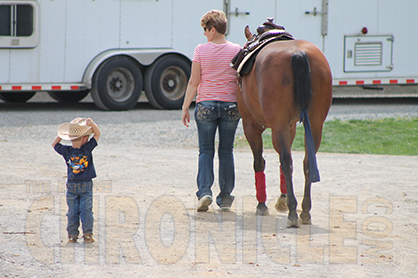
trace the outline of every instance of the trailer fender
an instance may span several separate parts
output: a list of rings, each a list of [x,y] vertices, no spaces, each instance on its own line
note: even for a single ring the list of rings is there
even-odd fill
[[[86,86],[87,89],[91,89],[93,76],[97,69],[102,63],[111,58],[115,56],[128,56],[136,60],[140,64],[145,67],[150,65],[161,56],[167,54],[177,54],[182,56],[186,59],[190,60],[184,53],[171,49],[167,49],[161,48],[163,49],[111,49],[103,52],[98,55],[90,62],[85,71],[83,77],[82,81]]]

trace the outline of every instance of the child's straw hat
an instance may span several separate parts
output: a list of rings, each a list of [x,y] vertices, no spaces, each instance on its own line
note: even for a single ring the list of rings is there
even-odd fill
[[[61,139],[66,140],[75,140],[81,137],[93,134],[92,128],[86,124],[87,119],[85,118],[77,118],[68,123],[64,123],[59,126],[57,130],[58,135]]]

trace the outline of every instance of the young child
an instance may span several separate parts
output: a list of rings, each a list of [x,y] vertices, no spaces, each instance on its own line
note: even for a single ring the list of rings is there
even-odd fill
[[[62,155],[67,165],[67,192],[66,196],[68,208],[67,218],[68,220],[67,230],[70,244],[77,242],[79,231],[80,220],[81,218],[84,242],[95,242],[92,236],[93,226],[92,197],[92,188],[93,184],[92,179],[96,177],[96,173],[94,168],[92,152],[96,146],[101,134],[98,126],[92,119],[80,118],[76,118],[69,123],[65,123],[59,126],[57,131],[58,135],[53,142],[52,145],[56,152]],[[72,146],[61,145],[61,140],[71,140]],[[93,138],[89,140],[90,134],[94,134]]]

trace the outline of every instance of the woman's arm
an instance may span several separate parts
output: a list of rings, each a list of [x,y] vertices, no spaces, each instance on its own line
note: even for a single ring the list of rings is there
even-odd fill
[[[185,126],[188,127],[190,122],[190,117],[189,108],[196,94],[199,85],[201,80],[201,70],[200,63],[193,62],[192,64],[191,75],[186,91],[186,92],[182,108],[182,121]]]

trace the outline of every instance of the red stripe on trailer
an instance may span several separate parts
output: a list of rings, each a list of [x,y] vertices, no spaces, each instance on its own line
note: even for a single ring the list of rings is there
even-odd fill
[[[12,90],[22,90],[22,86],[12,86]]]
[[[366,85],[384,85],[411,84],[418,84],[418,78],[385,78],[381,79],[366,79],[360,80],[362,79],[355,80],[357,79],[339,80],[334,80],[333,83],[334,86],[340,86],[355,85],[359,86]]]
[[[2,90],[2,86],[0,86],[0,90]]]
[[[61,86],[51,86],[51,89],[54,90],[61,90]]]
[[[71,86],[71,90],[79,90],[79,86]]]
[[[43,88],[40,86],[32,86],[32,90],[40,90]]]

